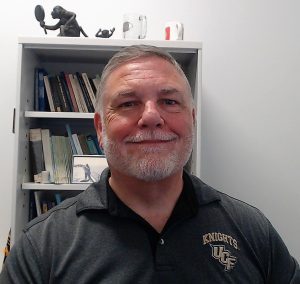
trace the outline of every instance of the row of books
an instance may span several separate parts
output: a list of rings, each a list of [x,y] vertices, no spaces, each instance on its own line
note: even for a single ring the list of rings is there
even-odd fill
[[[100,81],[100,76],[98,75],[94,78],[92,78],[86,73],[75,72],[74,74],[62,72],[58,74],[50,75],[42,68],[36,68],[34,77],[35,102],[34,109],[37,111],[66,112],[88,112],[93,113],[95,109],[97,87]]]
[[[31,170],[34,182],[47,182],[59,184],[67,183],[71,183],[72,165],[73,155],[103,155],[103,153],[99,147],[96,135],[92,134],[80,134],[72,133],[69,125],[66,125],[66,130],[67,134],[65,136],[59,135],[51,135],[50,130],[38,128],[30,129],[29,134],[29,145],[31,166]],[[45,181],[43,177],[43,171],[49,172],[49,178]]]
[[[58,192],[52,192],[54,193],[39,191],[31,191],[30,193],[29,208],[29,221],[42,214],[45,213],[52,208],[57,205],[61,203],[66,197],[62,193]]]

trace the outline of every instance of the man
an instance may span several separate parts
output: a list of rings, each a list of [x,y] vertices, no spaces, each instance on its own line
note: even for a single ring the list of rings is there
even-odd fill
[[[256,283],[300,283],[300,272],[299,267],[270,223],[257,209],[211,188],[182,169],[191,155],[195,118],[195,114],[190,86],[183,72],[171,56],[158,48],[147,46],[133,46],[124,49],[113,57],[104,70],[98,92],[97,107],[94,121],[99,141],[105,152],[109,166],[102,175],[100,182],[92,185],[83,193],[65,202],[34,220],[27,226],[21,238],[15,245],[6,261],[1,277],[1,283]]]

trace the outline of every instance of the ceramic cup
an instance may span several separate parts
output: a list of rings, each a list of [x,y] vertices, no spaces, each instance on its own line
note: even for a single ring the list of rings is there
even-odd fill
[[[123,15],[123,38],[126,39],[143,39],[146,37],[147,27],[147,20],[146,16],[138,14],[132,13],[128,13]]]
[[[168,40],[183,40],[183,36],[184,28],[182,23],[175,21],[170,21],[165,24],[165,39]]]

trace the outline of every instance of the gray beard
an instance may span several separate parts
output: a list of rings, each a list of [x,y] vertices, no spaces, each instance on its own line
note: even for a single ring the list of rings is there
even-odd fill
[[[185,148],[180,152],[173,150],[167,155],[160,156],[156,153],[158,149],[149,147],[142,149],[144,153],[143,157],[137,159],[134,155],[125,154],[120,151],[117,143],[111,140],[107,137],[105,129],[103,127],[103,146],[105,154],[109,164],[110,165],[121,173],[128,175],[147,182],[153,182],[162,180],[183,169],[189,158],[192,151],[192,147],[194,135],[193,130],[190,136],[185,138]],[[142,135],[137,135],[138,139]]]

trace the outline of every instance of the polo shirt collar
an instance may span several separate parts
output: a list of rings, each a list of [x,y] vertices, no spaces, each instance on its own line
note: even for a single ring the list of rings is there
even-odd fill
[[[83,193],[79,195],[76,207],[76,212],[80,213],[86,210],[105,210],[109,209],[108,192],[108,179],[110,175],[109,167],[102,172],[99,182],[91,184]],[[190,189],[188,194],[193,210],[197,210],[198,206],[202,206],[220,200],[220,196],[218,192],[207,185],[200,180],[200,179],[185,172],[183,176],[185,185],[184,186]]]
[[[194,189],[200,206],[203,206],[210,203],[216,202],[221,200],[220,193],[216,190],[203,182],[198,178],[196,176],[190,175],[188,174],[189,177]]]

